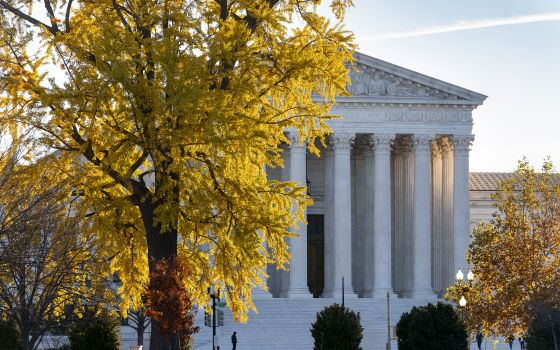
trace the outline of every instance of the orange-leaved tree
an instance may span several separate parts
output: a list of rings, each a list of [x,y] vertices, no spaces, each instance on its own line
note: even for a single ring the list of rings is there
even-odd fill
[[[473,266],[474,280],[469,284],[458,282],[449,288],[447,297],[457,302],[463,295],[467,301],[466,312],[468,324],[472,333],[482,329],[486,334],[505,337],[515,334],[525,333],[535,317],[539,316],[543,308],[556,309],[560,308],[560,226],[560,178],[549,161],[545,162],[539,173],[524,159],[512,175],[501,183],[493,197],[497,211],[490,222],[481,224],[473,231],[473,239],[467,254],[467,261]]]

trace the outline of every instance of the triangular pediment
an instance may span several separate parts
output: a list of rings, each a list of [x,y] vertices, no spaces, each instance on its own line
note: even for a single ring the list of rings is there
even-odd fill
[[[384,101],[384,100],[397,102],[406,101],[430,102],[465,103],[479,105],[486,99],[485,95],[433,78],[360,53],[355,53],[356,60],[355,64],[359,71],[351,70],[350,75],[352,84],[348,86],[348,91],[353,95],[348,99],[363,99]]]

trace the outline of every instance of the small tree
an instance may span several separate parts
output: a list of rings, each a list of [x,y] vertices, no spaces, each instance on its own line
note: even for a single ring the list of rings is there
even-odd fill
[[[21,350],[34,350],[47,332],[58,332],[73,313],[81,313],[84,305],[103,304],[113,298],[103,271],[109,270],[109,263],[102,255],[98,241],[93,234],[87,234],[83,229],[88,223],[73,214],[79,202],[71,197],[72,187],[65,181],[57,182],[61,172],[50,164],[55,155],[44,157],[31,165],[27,162],[33,153],[16,139],[8,150],[0,155],[0,318],[13,320],[21,337]]]
[[[89,350],[93,349],[114,350],[119,350],[119,338],[118,331],[119,323],[116,317],[110,315],[104,312],[100,314],[92,317],[85,317],[77,322],[73,327],[69,337],[71,350]]]
[[[157,341],[162,343],[155,344],[156,348],[174,348],[178,349],[182,348],[180,344],[189,341],[190,336],[198,331],[199,327],[193,327],[193,320],[196,314],[192,309],[192,304],[189,292],[185,284],[181,281],[188,276],[188,270],[186,262],[181,257],[177,257],[168,261],[164,259],[157,262],[154,271],[150,275],[150,286],[147,290],[145,295],[146,315],[155,322],[151,331],[155,330],[163,336],[150,342]],[[179,344],[173,344],[177,341]],[[151,344],[150,347],[155,346]]]
[[[411,311],[403,314],[397,325],[397,330],[398,346],[399,350],[468,350],[467,334],[463,323],[458,317],[453,307],[447,304],[441,303],[434,305],[430,303],[426,306],[418,307],[413,307]]]
[[[467,261],[472,267],[475,278],[466,290],[458,283],[448,288],[448,297],[456,302],[463,295],[468,301],[466,308],[468,325],[471,330],[483,329],[485,333],[497,336],[524,333],[532,323],[540,309],[560,309],[560,281],[559,277],[560,271],[560,179],[551,162],[546,161],[539,172],[525,160],[519,162],[517,170],[507,179],[502,182],[493,196],[497,210],[490,222],[481,224],[474,229],[472,242],[467,253]]]
[[[137,345],[144,345],[144,334],[146,330],[150,325],[151,321],[147,316],[146,311],[144,307],[141,307],[136,310],[128,310],[128,318],[129,322],[128,324],[132,329],[136,331],[137,335]]]
[[[317,318],[316,322],[312,324],[311,333],[314,339],[314,350],[361,350],[360,344],[363,337],[363,327],[361,326],[359,313],[356,313],[345,307],[335,303],[327,307],[317,314]]]

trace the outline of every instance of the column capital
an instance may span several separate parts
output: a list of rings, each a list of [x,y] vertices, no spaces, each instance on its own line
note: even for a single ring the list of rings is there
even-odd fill
[[[378,154],[382,153],[385,154],[389,154],[393,143],[395,138],[395,134],[382,133],[380,134],[376,134],[372,135],[372,138],[374,146],[375,153]]]
[[[441,158],[443,152],[441,147],[439,144],[438,139],[434,139],[431,143],[431,152],[434,158]]]
[[[401,153],[405,156],[411,156],[414,150],[412,138],[409,136],[405,136],[407,137],[400,138],[399,141],[399,148]]]
[[[474,135],[453,135],[452,138],[453,146],[455,154],[456,153],[467,153],[467,155],[470,150],[470,147],[472,144],[474,140]]]
[[[444,157],[448,157],[453,151],[453,144],[451,140],[447,137],[443,137],[445,138],[440,138],[437,140],[439,148],[441,149],[442,155]]]
[[[335,133],[331,138],[332,145],[335,150],[350,150],[354,142],[355,138],[355,134],[351,133]]]
[[[354,149],[358,151],[363,152],[367,154],[369,153],[373,153],[374,141],[373,143],[372,135],[368,134],[369,135],[365,135],[362,137],[356,137],[356,138],[353,144]]]
[[[434,139],[434,135],[422,134],[415,134],[412,138],[412,142],[414,149],[415,153],[422,152],[422,153],[429,152],[431,148],[432,140]]]

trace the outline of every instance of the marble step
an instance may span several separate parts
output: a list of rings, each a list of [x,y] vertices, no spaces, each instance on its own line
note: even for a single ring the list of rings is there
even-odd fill
[[[254,302],[258,309],[258,314],[251,313],[248,322],[244,324],[234,322],[231,313],[225,308],[224,326],[217,329],[216,343],[223,349],[231,349],[230,337],[234,330],[238,335],[238,350],[261,350],[265,349],[276,350],[310,350],[314,347],[310,331],[311,323],[315,321],[318,312],[328,305],[341,300],[329,299],[310,299],[306,300],[288,299],[267,299]],[[385,340],[387,336],[386,300],[378,299],[355,299],[346,301],[346,306],[360,313],[364,334],[362,345],[363,350],[385,350]],[[428,300],[416,299],[392,299],[391,304],[391,322],[394,326],[403,312],[407,312],[415,305],[427,304]],[[197,315],[197,321],[201,328],[200,332],[195,335],[195,350],[212,350],[212,335],[211,328],[203,326],[203,315]],[[495,349],[504,350],[508,348],[505,344],[499,344]],[[392,340],[392,349],[397,350],[397,342]],[[473,342],[471,349],[475,350],[476,346]],[[491,344],[487,344],[487,349],[492,349]]]

